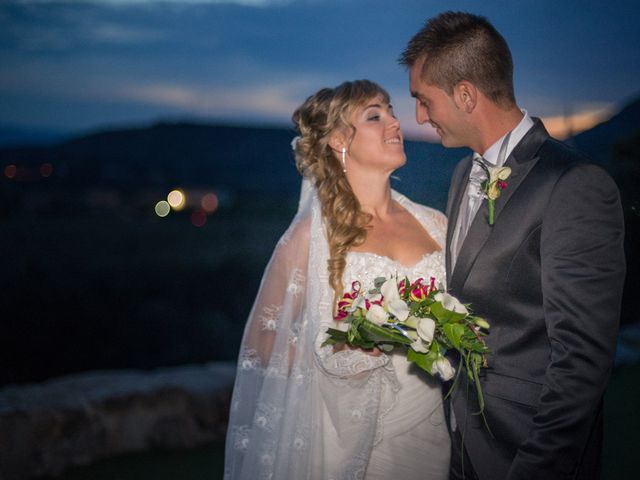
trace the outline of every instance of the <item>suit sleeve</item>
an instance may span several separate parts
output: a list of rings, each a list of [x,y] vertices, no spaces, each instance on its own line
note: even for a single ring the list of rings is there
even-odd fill
[[[624,234],[623,218],[618,191],[610,177],[598,166],[582,164],[570,168],[558,179],[543,217],[540,248],[541,278],[545,323],[551,350],[551,356],[537,410],[529,436],[520,446],[509,472],[508,479],[559,478],[572,478],[583,459],[584,451],[602,405],[602,400],[612,367],[619,324],[620,305],[625,271],[623,244]]]

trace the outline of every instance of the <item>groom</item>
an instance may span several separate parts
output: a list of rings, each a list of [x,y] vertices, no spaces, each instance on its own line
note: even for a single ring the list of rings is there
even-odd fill
[[[581,154],[551,138],[540,121],[517,107],[513,91],[511,54],[504,39],[485,18],[466,13],[446,12],[430,20],[410,41],[400,60],[409,68],[411,93],[416,100],[416,120],[434,126],[445,147],[470,147],[474,153],[456,165],[448,197],[447,272],[449,289],[492,325],[486,342],[492,353],[480,380],[484,394],[486,418],[491,434],[483,424],[475,392],[463,376],[451,396],[452,459],[451,478],[490,480],[509,479],[599,479],[602,436],[602,403],[614,356],[624,272],[622,212],[617,187],[602,169],[584,162]],[[481,183],[486,176],[477,159],[488,165],[511,168],[506,184],[495,201],[492,219]]]

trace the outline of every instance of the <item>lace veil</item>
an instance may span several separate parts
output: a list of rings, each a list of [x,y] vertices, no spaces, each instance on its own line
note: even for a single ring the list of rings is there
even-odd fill
[[[358,350],[344,350],[333,354],[332,346],[321,347],[328,326],[337,327],[332,317],[333,291],[329,285],[327,267],[328,249],[318,196],[309,179],[304,179],[298,211],[291,224],[278,243],[267,267],[246,326],[239,356],[236,381],[232,399],[225,455],[224,479],[363,479],[371,449],[379,438],[378,417],[393,404],[393,396],[398,387],[388,356],[373,357]]]

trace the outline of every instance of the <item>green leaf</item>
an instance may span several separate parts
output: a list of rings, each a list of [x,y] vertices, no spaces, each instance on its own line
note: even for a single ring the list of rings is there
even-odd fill
[[[462,348],[479,354],[486,354],[491,353],[484,343],[482,343],[476,339],[473,339],[473,341],[462,341]]]
[[[330,337],[338,341],[342,341],[346,340],[346,337],[347,333],[341,330],[336,329],[332,328],[328,328],[326,332],[326,333],[330,335]]]
[[[378,277],[374,279],[374,287],[379,290],[380,288],[387,280],[385,277]]]
[[[372,342],[362,336],[358,328],[361,322],[356,323],[358,324],[354,323],[347,333],[347,343],[354,346],[359,346],[365,348],[370,348],[373,346]]]
[[[432,352],[425,353],[421,353],[417,352],[410,348],[409,348],[407,352],[407,360],[415,363],[419,367],[431,375],[432,375],[432,368],[433,364],[438,355]]]
[[[376,343],[362,336],[358,330],[354,328],[349,330],[347,337],[347,343],[350,345],[367,349],[373,348]]]
[[[357,327],[363,338],[375,342],[389,342],[409,345],[413,342],[406,338],[399,333],[389,329],[381,327],[367,320],[365,320]]]
[[[433,302],[430,308],[431,313],[442,323],[454,322],[458,322],[465,318],[467,314],[463,313],[458,313],[450,311],[445,309],[440,302]]]
[[[465,331],[464,325],[457,323],[448,323],[443,326],[443,331],[445,335],[454,347],[459,350],[461,347],[461,339]]]
[[[401,281],[404,288],[404,292],[401,296],[401,298],[406,301],[405,302],[409,299],[410,295],[410,283],[409,278],[405,276],[403,280]],[[412,308],[413,306],[410,302],[408,307]]]
[[[328,328],[326,332],[329,336],[321,346],[323,347],[327,345],[332,345],[340,343],[347,343],[347,332],[332,328]]]
[[[371,349],[377,346],[376,342],[363,340],[358,343],[353,345],[361,348],[367,350]]]
[[[440,342],[435,339],[434,339],[431,344],[429,348],[430,351],[433,352],[436,358],[440,355],[444,355],[446,352],[446,348],[441,345]]]

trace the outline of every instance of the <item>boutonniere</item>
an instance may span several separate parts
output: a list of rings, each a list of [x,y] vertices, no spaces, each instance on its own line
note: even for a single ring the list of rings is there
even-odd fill
[[[480,160],[476,159],[475,161],[482,167],[485,172],[487,178],[481,183],[480,188],[484,196],[487,200],[489,216],[489,225],[493,225],[494,223],[495,202],[500,196],[502,192],[507,186],[506,180],[507,180],[511,173],[511,167],[502,167],[490,166]]]

